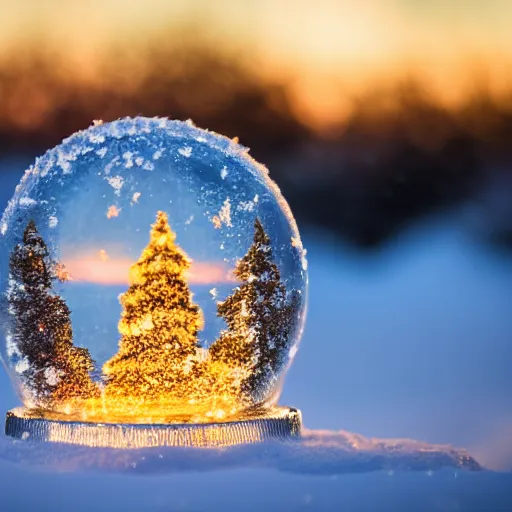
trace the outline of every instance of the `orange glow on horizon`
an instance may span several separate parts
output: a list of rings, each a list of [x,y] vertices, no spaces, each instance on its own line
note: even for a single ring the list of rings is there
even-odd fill
[[[129,285],[129,271],[134,262],[127,258],[110,258],[105,251],[101,251],[98,257],[70,258],[65,261],[65,267],[69,275],[69,281],[90,283],[108,285]],[[193,261],[190,269],[187,273],[187,280],[192,284],[204,285],[209,284],[235,282],[234,278],[229,270],[225,265],[220,263],[200,262]]]
[[[389,86],[415,77],[436,101],[448,108],[468,99],[479,85],[484,85],[492,96],[499,98],[511,88],[512,34],[507,23],[512,13],[512,4],[506,0],[476,0],[467,5],[463,2],[413,2],[369,0],[363,4],[339,0],[295,1],[291,10],[289,0],[262,0],[255,3],[219,0],[217,9],[209,9],[206,0],[166,2],[154,0],[141,4],[113,0],[41,6],[34,0],[25,0],[8,6],[5,19],[0,21],[0,59],[7,70],[40,46],[49,56],[53,67],[61,68],[62,80],[100,88],[113,79],[121,92],[137,90],[145,69],[151,66],[155,48],[167,48],[176,40],[192,47],[203,44],[220,54],[237,54],[246,66],[249,59],[255,72],[268,81],[282,81],[289,85],[287,91],[293,110],[302,121],[315,128],[321,129],[341,123],[351,115],[354,101],[370,90]],[[45,115],[60,103],[59,91],[46,92],[38,86],[33,89],[28,81],[2,114],[16,126],[27,129],[44,121]],[[121,72],[108,77],[104,70],[117,65],[119,55],[116,49],[130,44],[130,58],[124,61]]]

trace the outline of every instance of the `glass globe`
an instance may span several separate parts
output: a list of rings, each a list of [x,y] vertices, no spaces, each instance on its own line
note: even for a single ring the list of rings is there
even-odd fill
[[[25,407],[46,417],[95,422],[221,422],[276,404],[285,372],[297,350],[305,315],[307,279],[305,252],[289,207],[264,167],[249,157],[246,149],[228,138],[197,128],[190,122],[137,118],[96,125],[76,134],[42,156],[27,171],[0,221],[1,243],[1,303],[3,335],[0,354]]]

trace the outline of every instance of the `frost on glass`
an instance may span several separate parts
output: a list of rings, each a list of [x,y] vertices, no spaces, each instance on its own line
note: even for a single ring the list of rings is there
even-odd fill
[[[197,422],[224,421],[276,404],[284,374],[298,348],[305,312],[307,273],[305,253],[291,211],[265,168],[250,158],[245,148],[224,137],[196,128],[193,124],[163,119],[136,118],[96,125],[69,138],[37,160],[26,173],[0,221],[3,341],[0,354],[25,406],[46,416],[91,421],[163,422]]]

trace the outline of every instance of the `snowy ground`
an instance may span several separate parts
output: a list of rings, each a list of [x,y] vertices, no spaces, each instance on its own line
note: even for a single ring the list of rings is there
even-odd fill
[[[144,512],[253,511],[300,511],[305,510],[367,512],[412,512],[449,511],[510,512],[510,492],[512,477],[508,474],[472,473],[456,474],[452,471],[442,471],[431,474],[419,473],[375,473],[317,477],[284,473],[273,470],[248,468],[206,472],[183,472],[170,475],[155,475],[134,478],[116,474],[106,476],[95,473],[76,474],[62,473],[57,475],[44,472],[39,473],[11,467],[5,468],[0,465],[2,477],[2,511],[29,511],[48,512],[63,511],[82,512],[103,511]]]
[[[316,232],[303,233],[310,264],[310,307],[305,335],[295,362],[285,383],[281,403],[302,408],[304,421],[321,452],[310,445],[292,452],[273,446],[237,451],[225,458],[165,453],[172,463],[159,468],[158,474],[145,475],[139,459],[138,471],[83,470],[60,464],[41,467],[31,463],[30,447],[0,437],[0,510],[141,510],[148,511],[201,510],[342,510],[475,510],[512,511],[512,473],[459,471],[446,458],[442,464],[418,467],[411,473],[397,458],[370,467],[342,465],[342,454],[352,465],[359,455],[343,449],[352,437],[345,433],[318,433],[318,429],[354,431],[369,437],[412,438],[432,443],[448,443],[468,449],[483,466],[503,470],[512,470],[512,373],[509,366],[512,359],[512,259],[481,246],[461,227],[460,216],[454,214],[419,225],[377,254],[361,255]],[[0,374],[0,410],[5,410],[18,404],[4,373]],[[0,178],[0,210],[10,195],[18,177],[15,173]],[[56,447],[51,454],[58,460],[71,459],[66,449]],[[105,461],[112,463],[113,454],[104,453]],[[370,469],[384,469],[376,472],[354,473]],[[374,443],[369,454],[379,450]]]
[[[0,460],[23,465],[64,471],[103,470],[133,474],[175,473],[182,471],[212,471],[233,468],[264,468],[299,474],[326,475],[379,471],[417,471],[432,472],[440,469],[451,468],[456,474],[460,471],[481,471],[479,464],[464,451],[445,445],[434,445],[411,440],[393,440],[371,439],[359,435],[341,431],[304,430],[300,438],[280,441],[232,446],[224,448],[156,448],[134,449],[94,448],[61,444],[49,444],[41,442],[17,441],[4,436],[0,438]]]

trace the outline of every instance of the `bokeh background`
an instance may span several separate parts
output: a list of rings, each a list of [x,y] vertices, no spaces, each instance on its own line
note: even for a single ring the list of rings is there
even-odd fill
[[[25,168],[38,155],[96,119],[110,120],[136,114],[194,120],[197,125],[240,139],[254,157],[267,165],[295,213],[309,254],[310,270],[310,311],[303,344],[284,387],[283,402],[302,408],[307,427],[350,430],[377,437],[410,437],[465,446],[486,466],[512,469],[512,30],[512,3],[508,0],[220,0],[132,1],[0,0],[0,210],[5,206]],[[3,411],[17,402],[4,374],[0,375],[0,406]]]

